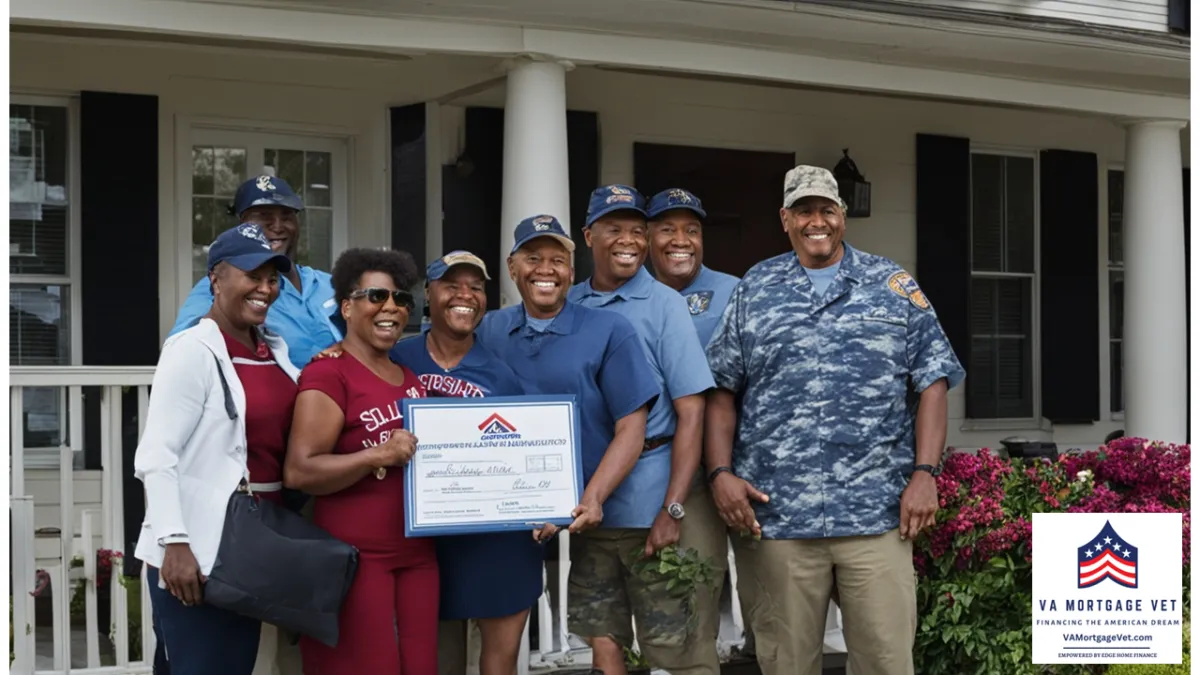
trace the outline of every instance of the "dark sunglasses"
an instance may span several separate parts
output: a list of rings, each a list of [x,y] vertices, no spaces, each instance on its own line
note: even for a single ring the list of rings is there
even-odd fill
[[[369,287],[351,292],[348,297],[354,299],[364,297],[373,304],[384,304],[390,295],[397,306],[402,307],[407,307],[411,312],[415,305],[412,294],[408,291],[399,289],[393,290],[377,287]]]

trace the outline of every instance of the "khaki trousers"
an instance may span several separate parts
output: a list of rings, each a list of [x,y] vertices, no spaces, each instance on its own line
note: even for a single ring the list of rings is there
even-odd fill
[[[754,600],[748,620],[754,631],[757,660],[763,675],[821,675],[823,646],[827,610],[835,584],[839,595],[848,654],[848,671],[858,675],[914,675],[912,652],[917,624],[916,605],[916,584],[910,541],[900,540],[898,528],[880,535],[806,540],[763,540],[758,542],[735,539],[735,552],[739,575],[739,593],[750,592]]]

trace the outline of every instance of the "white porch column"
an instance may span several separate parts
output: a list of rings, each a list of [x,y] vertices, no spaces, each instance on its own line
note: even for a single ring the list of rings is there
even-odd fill
[[[501,238],[501,256],[495,269],[501,280],[501,307],[521,302],[519,295],[507,272],[507,258],[514,242],[513,229],[524,218],[540,214],[552,214],[570,231],[565,75],[571,64],[522,58],[513,62],[507,74],[505,110]]]
[[[1123,236],[1124,258],[1124,348],[1125,434],[1159,441],[1180,443],[1186,441],[1187,395],[1183,205],[1180,131],[1185,122],[1170,120],[1135,120],[1127,123]]]

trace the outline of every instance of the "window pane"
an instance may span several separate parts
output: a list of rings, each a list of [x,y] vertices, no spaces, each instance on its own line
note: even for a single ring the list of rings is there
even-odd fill
[[[972,269],[983,271],[1002,271],[1004,207],[1004,174],[1003,157],[973,153],[971,175],[972,205]]]
[[[1123,339],[1123,270],[1109,270],[1109,285],[1110,303],[1109,307],[1110,331],[1110,339]]]
[[[213,195],[214,181],[214,151],[213,147],[196,146],[192,147],[192,189],[193,195]]]
[[[1005,250],[1007,255],[1004,266],[1004,271],[1011,272],[1030,273],[1034,272],[1034,208],[1034,159],[1026,157],[1006,157],[1005,222]]]
[[[67,108],[54,106],[10,105],[10,273],[68,275],[67,253],[68,241],[68,173],[69,161]]]
[[[1123,207],[1124,175],[1123,171],[1115,170],[1108,170],[1108,208],[1109,230],[1109,262],[1114,263],[1121,263],[1123,259],[1122,235],[1123,229]]]
[[[1004,418],[1028,418],[1033,416],[1032,388],[1031,339],[1001,339],[997,341],[998,391],[998,416]]]
[[[330,153],[318,152],[306,152],[306,178],[304,186],[306,206],[310,207],[317,206],[331,206],[331,196],[330,191],[331,173],[330,169],[331,157]]]
[[[1110,344],[1110,411],[1119,412],[1124,410],[1123,403],[1123,343],[1119,340],[1112,340]]]
[[[1003,278],[999,279],[975,277],[972,281],[970,303],[972,335],[976,337],[992,336],[1027,337],[1031,334],[1032,316],[1032,278]]]
[[[240,184],[246,180],[246,150],[241,148],[214,148],[214,155],[213,194],[228,197],[231,202]]]
[[[332,270],[332,210],[327,208],[314,208],[308,207],[301,213],[300,224],[300,235],[297,255],[299,264],[322,270]]]
[[[325,270],[331,269],[333,262],[332,233],[333,226],[331,153],[277,148],[265,148],[263,156],[266,171],[286,180],[305,202],[305,209],[299,217],[300,230],[297,252],[297,263]]]
[[[967,415],[971,418],[1030,418],[1033,414],[1032,315],[1032,278],[1009,278],[993,279],[976,277],[972,279],[971,304],[971,324],[972,338],[967,381]]]
[[[27,365],[70,365],[69,287],[52,285],[14,284],[10,286],[10,364],[18,366]]]

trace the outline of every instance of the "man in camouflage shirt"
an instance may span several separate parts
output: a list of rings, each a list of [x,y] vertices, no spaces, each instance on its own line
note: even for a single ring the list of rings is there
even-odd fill
[[[840,597],[850,669],[856,675],[912,675],[912,646],[917,623],[911,539],[933,522],[938,503],[935,480],[946,436],[946,393],[965,377],[929,302],[910,275],[892,261],[854,249],[844,242],[845,210],[832,174],[823,168],[799,165],[786,175],[781,220],[794,250],[752,266],[738,285],[706,351],[717,387],[709,397],[705,439],[705,461],[718,509],[735,534],[739,586],[750,584],[756,601],[748,619],[756,637],[757,659],[764,675],[820,674],[826,613],[835,584]]]

